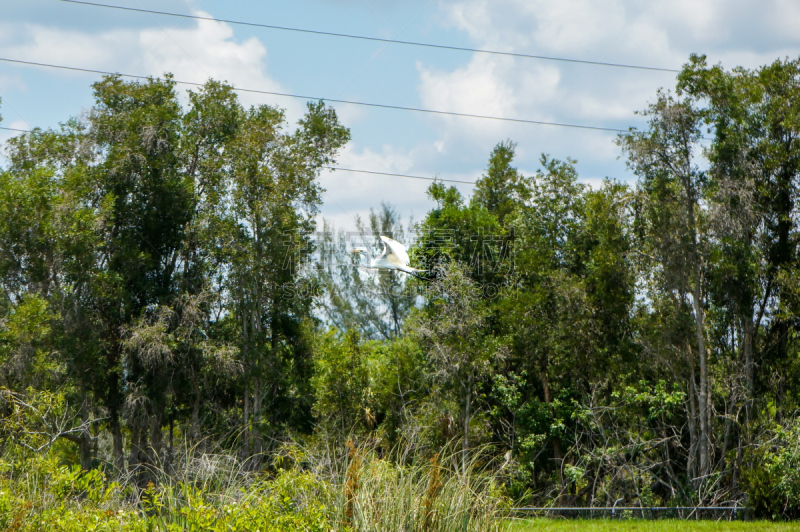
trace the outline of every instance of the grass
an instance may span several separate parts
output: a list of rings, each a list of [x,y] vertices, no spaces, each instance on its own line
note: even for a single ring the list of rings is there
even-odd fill
[[[726,532],[730,531],[767,532],[800,531],[800,523],[776,523],[761,521],[741,522],[717,521],[669,520],[613,520],[601,519],[589,520],[548,519],[513,520],[509,522],[508,532],[612,532]]]
[[[175,532],[179,531],[258,532],[503,532],[504,523],[500,518],[504,501],[494,476],[476,462],[469,465],[466,477],[460,473],[460,463],[452,457],[410,460],[405,466],[379,456],[368,447],[351,446],[333,455],[310,453],[296,446],[286,446],[275,457],[275,468],[252,473],[231,454],[207,454],[188,452],[173,470],[154,472],[153,482],[144,487],[125,474],[110,477],[97,469],[86,471],[60,464],[54,455],[25,455],[11,461],[0,457],[0,530],[18,532]]]
[[[466,479],[441,463],[458,464],[457,460],[447,459],[440,461],[438,457],[408,466],[401,466],[391,462],[376,459],[373,454],[353,449],[348,460],[346,469],[334,483],[344,487],[337,490],[340,499],[332,505],[344,509],[343,521],[348,523],[355,531],[373,532],[384,531],[467,532],[499,532],[500,522],[497,517],[502,499],[496,495],[497,485],[489,472],[483,470],[474,462],[469,465]]]

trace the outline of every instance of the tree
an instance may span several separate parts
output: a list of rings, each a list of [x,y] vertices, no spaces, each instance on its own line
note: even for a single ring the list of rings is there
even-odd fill
[[[579,458],[569,451],[574,447],[576,404],[598,394],[604,397],[623,379],[624,371],[632,371],[634,366],[630,317],[632,313],[634,274],[628,254],[630,242],[629,191],[622,185],[607,180],[601,189],[594,191],[580,182],[572,160],[562,161],[543,156],[540,169],[531,181],[530,200],[518,208],[513,224],[515,281],[498,302],[501,331],[511,339],[510,366],[497,384],[498,396],[514,399],[508,406],[504,399],[499,406],[509,412],[508,424],[514,449],[530,475],[557,474],[560,494],[566,498],[575,485],[565,473]],[[509,387],[515,389],[521,399],[508,394]],[[532,482],[551,481],[545,477]]]
[[[763,339],[760,361],[785,360],[788,355],[791,324],[788,302],[790,298],[781,280],[798,265],[796,222],[792,215],[800,170],[797,92],[796,80],[800,72],[800,60],[779,61],[755,70],[737,69],[726,71],[720,66],[708,66],[705,56],[692,56],[680,75],[678,88],[693,98],[706,103],[702,117],[715,133],[708,155],[712,165],[714,218],[720,249],[716,287],[720,304],[733,310],[743,334],[741,348],[749,403],[755,398],[756,377],[755,373],[758,336],[763,323],[769,328]],[[770,303],[783,310],[770,317]],[[768,392],[774,387],[766,384],[762,390]]]
[[[511,163],[515,155],[515,144],[509,140],[496,145],[491,154],[486,174],[477,183],[470,203],[483,207],[497,218],[499,223],[505,226],[518,207],[531,198],[531,184]]]
[[[335,112],[320,102],[308,105],[308,112],[293,133],[282,133],[284,114],[276,108],[262,106],[250,109],[243,118],[237,136],[228,151],[231,193],[226,251],[231,261],[226,290],[234,317],[240,325],[239,345],[244,363],[242,412],[244,432],[243,453],[245,457],[260,456],[262,449],[261,429],[264,397],[268,399],[273,423],[281,417],[279,400],[284,396],[287,375],[309,373],[304,361],[309,350],[302,340],[302,322],[310,313],[311,295],[298,289],[304,273],[302,267],[311,254],[310,239],[320,200],[321,189],[316,180],[322,166],[332,164],[338,150],[349,139],[349,132],[339,124]]]
[[[698,410],[696,417],[699,427],[696,445],[698,460],[697,468],[689,467],[693,477],[703,479],[711,470],[711,406],[709,394],[708,354],[705,329],[707,238],[704,212],[701,206],[702,194],[706,176],[700,169],[695,155],[700,137],[701,116],[689,100],[677,100],[667,94],[659,93],[656,101],[643,114],[650,117],[648,130],[644,132],[633,131],[620,137],[619,142],[628,157],[629,166],[639,178],[644,204],[642,208],[642,228],[646,231],[645,244],[653,259],[657,263],[659,288],[669,294],[678,309],[690,298],[694,324],[694,346],[686,339],[685,345],[675,346],[680,351],[688,350],[692,369],[688,382],[691,395],[697,397]],[[693,362],[696,358],[699,364],[699,388],[695,384],[695,374]]]
[[[357,332],[351,330],[338,337],[333,330],[319,336],[315,347],[314,362],[314,372],[312,383],[315,399],[313,410],[322,427],[328,430],[334,429],[342,438],[348,438],[352,432],[357,431],[367,423],[369,391],[369,379],[365,348],[362,344]]]
[[[93,186],[98,192],[93,206],[102,212],[99,245],[96,251],[95,271],[90,281],[96,318],[101,323],[106,379],[101,395],[109,413],[117,467],[122,467],[122,440],[120,416],[126,402],[132,426],[130,466],[155,462],[161,450],[161,430],[166,402],[168,367],[163,364],[147,367],[134,358],[130,360],[132,366],[123,370],[124,348],[122,330],[141,317],[148,307],[169,304],[177,289],[177,267],[185,237],[185,228],[192,215],[192,190],[182,171],[182,161],[179,155],[181,109],[171,79],[149,80],[145,83],[123,82],[118,76],[110,76],[94,85],[96,104],[89,117],[91,140],[103,155],[101,161],[89,170]]]
[[[182,109],[170,78],[128,83],[112,75],[94,85],[96,102],[85,123],[73,119],[57,131],[35,131],[10,141],[10,167],[0,182],[0,212],[9,212],[0,229],[0,239],[9,244],[0,253],[0,276],[7,301],[2,308],[4,317],[23,299],[40,298],[53,312],[46,349],[61,356],[66,379],[89,409],[106,408],[116,467],[124,468],[123,424],[127,422],[131,433],[128,467],[146,469],[164,459],[163,427],[169,417],[170,439],[176,412],[189,412],[189,435],[198,438],[202,393],[209,393],[209,370],[218,383],[235,378],[241,367],[234,357],[244,357],[243,383],[249,394],[243,403],[257,407],[245,415],[245,428],[255,422],[252,452],[258,452],[265,378],[271,379],[274,417],[279,418],[290,388],[305,394],[310,373],[310,348],[303,323],[310,315],[310,297],[287,297],[287,286],[301,278],[320,193],[316,180],[320,167],[329,163],[349,136],[332,111],[321,103],[313,103],[295,131],[283,133],[283,112],[266,106],[244,111],[230,87],[212,81],[189,96],[189,110]],[[287,386],[286,374],[297,379]]]
[[[489,376],[495,358],[503,355],[503,347],[487,334],[486,325],[487,310],[481,299],[480,290],[457,263],[450,263],[437,282],[431,303],[426,312],[420,316],[414,326],[415,332],[427,349],[432,381],[442,396],[452,393],[457,397],[462,409],[463,438],[462,443],[462,473],[466,475],[470,445],[470,423],[477,409],[474,402],[484,380]]]

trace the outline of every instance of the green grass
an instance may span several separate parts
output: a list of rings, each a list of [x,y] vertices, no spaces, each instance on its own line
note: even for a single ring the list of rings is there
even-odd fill
[[[12,462],[0,458],[0,531],[29,532],[387,532],[503,532],[504,522],[499,518],[505,499],[500,495],[496,479],[476,461],[469,465],[467,476],[462,475],[457,457],[409,460],[403,465],[380,457],[367,446],[340,449],[338,454],[316,454],[290,444],[280,450],[274,462],[281,467],[252,473],[231,454],[202,454],[190,452],[169,471],[153,470],[154,482],[140,487],[122,472],[85,471],[59,463],[56,455],[21,454]]]
[[[512,520],[508,528],[508,532],[609,532],[691,532],[697,531],[708,532],[725,532],[729,531],[766,532],[800,531],[800,523],[774,523],[761,521],[747,522],[672,520],[631,520],[615,521],[603,519],[586,520],[544,519]]]

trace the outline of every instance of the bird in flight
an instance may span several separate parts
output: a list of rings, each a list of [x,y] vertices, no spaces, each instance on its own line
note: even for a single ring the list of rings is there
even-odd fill
[[[381,235],[380,238],[383,243],[383,251],[380,256],[371,260],[366,268],[372,269],[395,270],[403,272],[423,280],[430,281],[416,272],[425,272],[426,270],[415,269],[409,266],[410,262],[410,258],[404,245],[388,237]],[[361,248],[355,248],[350,251],[361,256],[361,254],[369,255],[368,250]]]

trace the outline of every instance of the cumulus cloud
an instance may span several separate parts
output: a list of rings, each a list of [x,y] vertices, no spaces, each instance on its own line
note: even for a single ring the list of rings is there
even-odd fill
[[[322,186],[327,189],[326,198],[327,212],[343,209],[352,214],[363,214],[369,211],[369,207],[375,207],[382,201],[397,203],[408,197],[410,188],[424,194],[425,186],[423,181],[416,183],[409,183],[407,179],[343,171],[326,171],[322,177]],[[337,167],[380,172],[406,174],[413,173],[414,168],[413,155],[404,149],[386,145],[378,149],[363,147],[351,142],[342,152],[337,163]],[[364,198],[370,198],[369,202]]]
[[[414,27],[424,26],[425,40],[520,53],[672,68],[680,68],[691,52],[707,53],[712,64],[721,61],[725,67],[756,67],[783,57],[796,57],[800,38],[800,4],[794,0],[669,0],[439,0],[437,16],[425,9]],[[674,74],[478,54],[446,54],[419,49],[392,47],[393,54],[383,54],[347,88],[357,95],[347,98],[393,104],[398,103],[447,111],[626,129],[644,122],[633,111],[643,109],[661,87],[675,87]],[[527,174],[536,170],[540,153],[577,159],[580,178],[596,187],[602,177],[629,178],[612,133],[434,115],[395,115],[361,107],[336,104],[343,123],[353,127],[353,139],[340,156],[341,167],[475,181],[484,171],[491,148],[506,138],[518,142],[516,164]],[[52,25],[0,22],[0,54],[21,59],[156,76],[170,70],[177,79],[204,82],[209,76],[238,86],[278,92],[293,92],[270,72],[270,51],[257,38],[239,38],[232,27],[219,21],[187,21],[162,27],[150,19],[146,28],[130,27],[80,31]],[[352,228],[354,214],[364,214],[384,200],[394,203],[406,216],[412,212],[421,217],[432,206],[425,196],[427,181],[341,172],[321,176],[327,191],[322,214]],[[318,7],[336,4],[341,17],[398,8],[397,0],[319,0]],[[244,104],[271,103],[287,108],[288,117],[293,123],[305,109],[303,101],[243,93]],[[380,94],[361,91],[371,72],[389,58],[407,60],[403,68],[376,70],[382,77],[374,84],[391,84],[392,90]],[[347,65],[353,55],[330,46],[330,55],[303,56],[310,69],[320,57]],[[30,78],[0,79],[0,90],[23,92]],[[317,76],[319,94],[334,95],[325,76]],[[378,15],[377,34],[389,36],[385,17]],[[18,118],[4,105],[5,125]],[[415,89],[419,102],[408,103],[406,91]],[[52,76],[86,76],[74,73],[53,71]],[[310,78],[296,75],[296,83],[308,83]],[[432,28],[447,30],[435,36]]]
[[[473,47],[537,55],[679,69],[692,52],[708,54],[711,62],[721,61],[727,69],[738,65],[756,67],[788,55],[795,55],[800,39],[800,6],[788,0],[757,2],[753,0],[711,0],[699,4],[691,0],[641,2],[634,0],[441,0],[440,21],[445,27],[465,33]],[[675,74],[474,54],[461,65],[447,70],[419,64],[419,96],[427,107],[452,111],[624,129],[644,122],[633,112],[644,108],[660,87],[673,88]],[[569,156],[579,159],[579,171],[587,181],[595,183],[606,175],[628,179],[612,134],[542,126],[518,126],[489,122],[474,124],[450,117],[434,117],[429,119],[449,151],[487,151],[489,145],[507,137],[519,141],[518,160],[519,166],[534,167],[540,151],[562,159]]]
[[[203,83],[208,79],[225,80],[234,86],[274,92],[290,92],[267,73],[267,49],[257,38],[250,38],[240,41],[235,38],[233,29],[226,23],[208,20],[197,20],[177,26],[159,26],[140,29],[113,29],[97,32],[87,32],[33,24],[16,25],[0,23],[0,54],[28,61],[65,65],[137,75],[161,76],[166,72],[173,73],[176,80]],[[277,104],[286,109],[290,118],[299,118],[304,108],[302,103],[295,100],[251,93],[240,93],[240,99],[246,105],[261,103]],[[79,75],[64,71],[61,75]],[[198,10],[200,16],[211,16]]]
[[[325,171],[321,177],[321,184],[326,190],[322,215],[326,220],[333,221],[337,227],[354,228],[356,215],[365,219],[371,209],[385,202],[394,205],[405,219],[413,218],[418,221],[434,205],[425,194],[432,181],[359,173],[340,170],[335,172]],[[437,173],[435,161],[441,147],[434,144],[420,143],[410,149],[386,145],[376,149],[351,143],[342,151],[337,167],[381,172],[466,181],[475,181],[481,172],[461,173]],[[466,194],[472,189],[469,185],[457,185]]]

